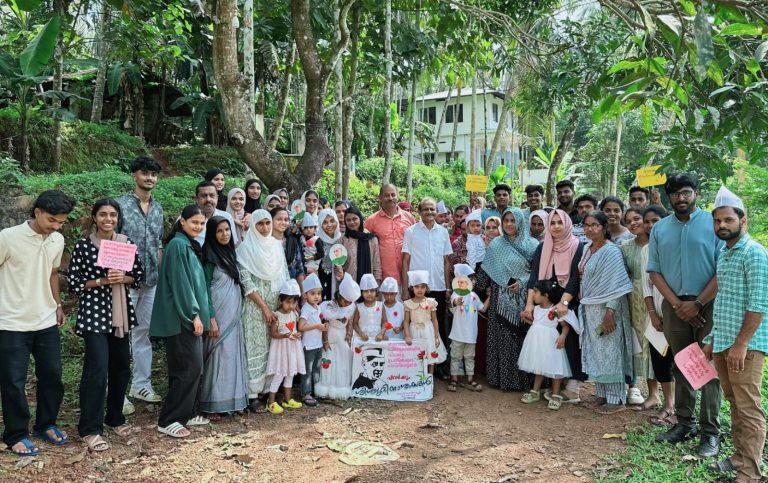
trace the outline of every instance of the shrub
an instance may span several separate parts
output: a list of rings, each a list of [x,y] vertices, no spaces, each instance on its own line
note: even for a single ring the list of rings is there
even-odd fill
[[[197,146],[182,145],[171,147],[161,147],[153,150],[153,155],[170,169],[169,175],[193,175],[202,177],[207,170],[214,167],[222,169],[229,176],[244,176],[246,171],[245,165],[239,156],[235,148],[227,146],[222,147],[205,145]]]

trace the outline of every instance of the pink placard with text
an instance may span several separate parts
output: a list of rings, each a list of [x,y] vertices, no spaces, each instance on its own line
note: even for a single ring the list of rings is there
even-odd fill
[[[121,270],[127,272],[133,268],[137,247],[135,244],[126,243],[109,240],[101,240],[96,266],[102,267]]]
[[[713,379],[717,377],[717,372],[708,360],[698,344],[694,342],[674,356],[675,363],[694,390],[697,390]]]

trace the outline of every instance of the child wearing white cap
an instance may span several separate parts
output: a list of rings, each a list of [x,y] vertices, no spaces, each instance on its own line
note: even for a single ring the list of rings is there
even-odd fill
[[[455,277],[452,282],[451,309],[453,313],[453,323],[449,337],[451,341],[450,359],[451,379],[448,386],[448,391],[453,392],[457,391],[458,377],[461,373],[460,364],[464,363],[464,372],[467,377],[467,384],[462,386],[472,391],[479,392],[483,387],[473,380],[475,363],[475,353],[478,329],[478,312],[487,310],[490,301],[490,297],[483,303],[478,295],[472,291],[473,285],[470,276],[475,273],[468,264],[455,264],[454,269]]]
[[[299,330],[302,334],[302,342],[303,346],[306,372],[301,379],[302,403],[313,408],[319,404],[313,396],[315,381],[319,380],[322,363],[323,341],[323,333],[327,330],[327,326],[321,318],[322,286],[317,274],[313,273],[304,278],[302,286],[306,301],[301,310],[299,321]]]
[[[349,275],[345,273],[333,300],[322,304],[320,317],[327,326],[327,331],[323,333],[323,357],[321,361],[320,377],[315,384],[315,395],[322,398],[339,399],[347,399],[351,396],[352,373],[352,360],[353,354],[351,349],[352,327],[351,323],[355,315],[356,309],[355,301],[360,297],[361,293],[359,286]]]
[[[363,302],[357,304],[357,310],[352,324],[353,334],[352,345],[357,346],[362,343],[367,342],[373,342],[379,334],[384,323],[383,307],[383,303],[377,300],[378,296],[378,285],[373,275],[369,273],[363,275],[360,280],[360,287],[363,299]]]
[[[302,221],[300,241],[303,248],[304,263],[306,274],[316,273],[319,268],[320,262],[324,256],[324,244],[316,234],[317,224],[317,219],[313,214],[306,212]]]
[[[483,261],[486,249],[485,239],[482,233],[482,219],[480,210],[475,210],[468,215],[465,219],[467,226],[467,232],[468,232],[466,245],[467,249],[467,254],[466,261],[468,265],[474,269],[477,265]]]
[[[414,296],[404,302],[405,316],[403,324],[406,344],[411,345],[414,341],[425,346],[424,360],[428,361],[430,375],[433,371],[434,365],[444,362],[447,358],[447,352],[443,343],[440,338],[436,313],[437,301],[433,298],[427,298],[429,274],[427,270],[416,270],[407,272],[409,282],[413,290]]]
[[[377,340],[385,340],[404,341],[403,323],[405,310],[403,303],[397,300],[397,297],[400,292],[397,281],[392,277],[388,277],[383,280],[379,290],[382,294],[384,299],[383,303],[384,317],[380,335],[381,339],[377,335]]]
[[[284,283],[280,290],[279,299],[280,307],[275,313],[277,317],[277,321],[272,322],[270,326],[271,342],[268,363],[267,372],[272,378],[267,409],[271,414],[281,414],[284,409],[300,409],[303,405],[292,398],[293,377],[297,374],[306,374],[305,365],[300,333],[298,329],[298,314],[296,310],[301,294],[298,283],[291,279]],[[282,383],[285,398],[281,406],[276,403],[276,394]]]

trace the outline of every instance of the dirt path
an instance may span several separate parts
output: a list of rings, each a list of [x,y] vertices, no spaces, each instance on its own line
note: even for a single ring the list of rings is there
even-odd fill
[[[351,400],[338,405],[326,404],[276,416],[266,413],[230,418],[206,428],[193,428],[193,437],[180,441],[158,434],[155,428],[156,409],[140,404],[130,422],[140,425],[140,430],[125,443],[111,435],[112,451],[89,455],[76,435],[76,413],[65,413],[62,423],[76,443],[60,448],[43,445],[42,455],[23,468],[17,468],[19,459],[5,451],[0,456],[0,481],[177,481],[210,483],[230,481],[281,482],[285,481],[338,482],[425,481],[443,482],[514,481],[592,481],[601,455],[621,450],[624,442],[619,439],[602,439],[604,433],[621,433],[629,426],[642,421],[645,416],[631,410],[605,417],[585,407],[565,405],[560,412],[548,412],[544,402],[528,406],[519,401],[519,394],[486,389],[478,394],[462,389],[457,393],[447,393],[444,382],[439,382],[434,400],[426,403],[400,403],[366,400]],[[398,461],[376,466],[349,466],[339,461],[339,454],[327,449],[326,442],[335,438],[378,441],[388,444],[401,455]]]

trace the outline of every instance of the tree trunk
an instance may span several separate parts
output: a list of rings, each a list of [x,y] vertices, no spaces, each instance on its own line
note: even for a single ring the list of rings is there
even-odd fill
[[[267,142],[270,150],[275,150],[278,141],[281,133],[287,107],[288,101],[288,95],[292,78],[292,69],[295,58],[295,45],[291,43],[289,54],[285,61],[286,65],[282,80],[281,87],[277,104],[277,111]]]
[[[453,127],[451,143],[451,147],[450,154],[451,152],[452,161],[456,161],[456,147],[458,127],[459,117],[459,110],[462,87],[461,81],[457,78],[457,92],[456,101],[454,105],[453,114]]]
[[[374,150],[375,138],[374,131],[373,127],[375,118],[375,101],[372,99],[370,99],[371,105],[369,117],[368,122],[368,132],[367,139],[365,145],[366,157],[370,158],[374,156]]]
[[[253,0],[245,0],[243,4],[243,27],[242,31],[243,41],[243,74],[248,84],[247,98],[251,100],[250,104],[250,111],[255,125],[255,106],[254,102],[255,96],[255,80],[254,57],[253,15]]]
[[[507,118],[509,111],[509,107],[516,88],[515,76],[508,72],[508,79],[505,91],[504,101],[499,116],[498,123],[492,144],[491,149],[485,164],[485,174],[488,175],[490,171],[493,161],[497,154],[500,143],[506,132]],[[510,163],[510,170],[511,168],[511,161]]]
[[[411,117],[409,133],[408,150],[407,165],[406,198],[409,202],[412,200],[413,182],[413,161],[414,151],[413,149],[415,133],[416,113],[415,97],[416,89],[417,76],[414,72],[413,76],[409,100],[409,105],[411,112]]]
[[[101,2],[101,9],[100,24],[98,34],[98,50],[99,62],[95,84],[90,122],[95,123],[101,122],[106,81],[106,77],[109,61],[109,41],[108,39],[110,26],[111,16],[110,8],[108,2]]]
[[[350,54],[349,73],[344,94],[343,113],[343,123],[344,127],[343,136],[343,163],[342,172],[343,176],[342,189],[342,199],[348,199],[349,184],[350,178],[350,168],[352,157],[352,148],[354,137],[354,98],[356,90],[359,48],[359,36],[361,13],[361,7],[359,3],[354,6],[352,13],[352,23],[350,29]]]
[[[23,172],[29,172],[30,168],[29,159],[28,134],[28,114],[29,106],[25,99],[27,93],[25,88],[21,87],[19,90],[19,111],[20,133],[20,144],[18,148],[20,151],[20,167]]]
[[[392,31],[391,23],[392,19],[392,0],[385,0],[385,27],[384,38],[385,60],[385,77],[383,89],[384,93],[383,99],[384,105],[383,147],[384,153],[384,163],[382,184],[386,184],[390,183],[390,179],[392,166],[392,144],[391,121],[391,111],[390,107],[392,96],[392,67],[393,65],[391,41]]]
[[[442,127],[444,124],[447,108],[449,104],[450,99],[452,90],[452,86],[448,85],[448,89],[445,101],[443,105],[441,116],[434,132],[435,141],[437,148],[436,157],[438,156],[440,149],[440,135]]]
[[[621,144],[622,140],[623,126],[624,128],[623,114],[620,113],[617,118],[617,131],[614,162],[613,167],[611,183],[611,195],[615,196],[617,195],[618,177],[618,172],[619,168]]]
[[[565,128],[555,155],[550,165],[547,178],[547,206],[555,206],[556,194],[555,186],[557,182],[556,175],[558,169],[574,138],[578,122],[578,118],[579,114],[578,110],[574,108],[571,112],[567,126]]]
[[[476,147],[476,95],[477,73],[473,68],[471,99],[471,110],[470,133],[470,174],[476,174],[477,170]]]
[[[55,0],[53,5],[55,13],[61,19],[62,25],[58,32],[54,53],[54,69],[52,90],[61,92],[63,89],[63,65],[64,33],[66,21],[67,0]],[[54,111],[52,130],[53,143],[52,168],[54,172],[60,172],[61,168],[62,149],[61,126],[61,120],[60,113],[55,111],[62,107],[61,99],[54,97],[52,101],[52,107]]]

